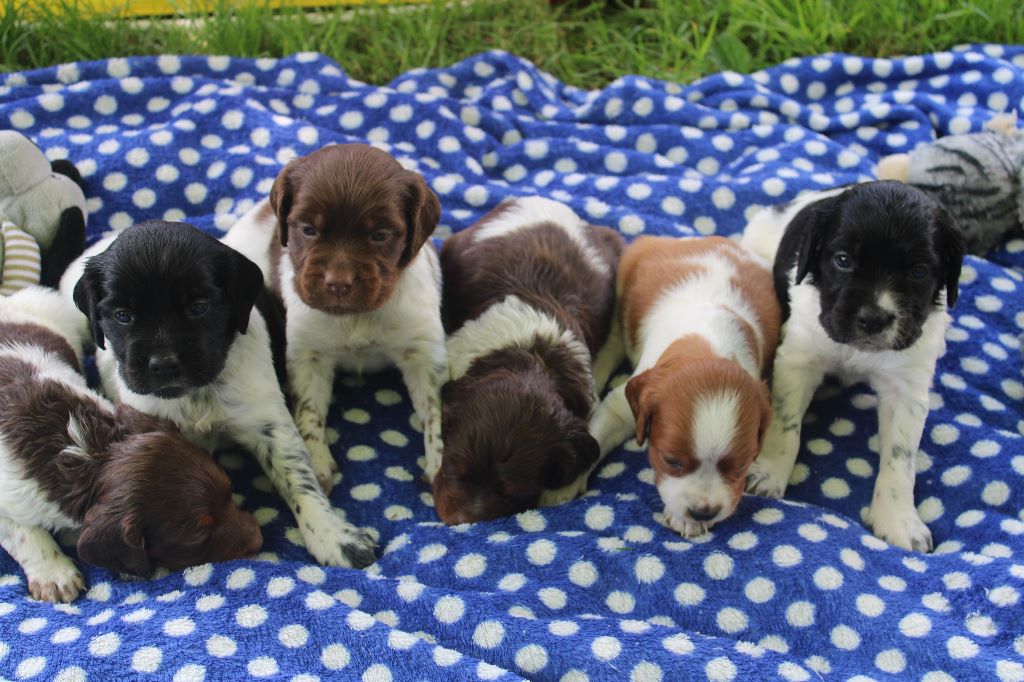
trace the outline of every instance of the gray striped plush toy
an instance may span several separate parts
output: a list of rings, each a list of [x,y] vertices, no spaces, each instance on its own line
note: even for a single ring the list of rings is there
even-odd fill
[[[969,253],[980,255],[998,246],[1012,233],[1019,233],[1024,225],[1024,136],[1017,130],[1015,113],[999,115],[990,120],[983,132],[942,137],[907,154],[892,155],[882,159],[875,172],[880,179],[893,179],[907,182],[928,193],[946,206],[964,232]]]

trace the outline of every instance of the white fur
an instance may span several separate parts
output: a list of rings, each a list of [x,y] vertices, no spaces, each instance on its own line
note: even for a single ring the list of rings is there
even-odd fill
[[[114,400],[123,402],[143,412],[169,419],[177,424],[185,436],[204,449],[212,450],[226,440],[240,444],[252,452],[278,492],[295,515],[307,549],[322,564],[347,567],[352,565],[351,554],[371,552],[372,541],[365,532],[339,517],[323,492],[311,466],[309,454],[289,413],[274,372],[268,330],[261,314],[253,308],[250,316],[247,333],[236,336],[227,355],[224,368],[213,383],[177,398],[169,399],[135,393],[124,382],[111,346],[96,350],[96,362],[105,392]],[[70,267],[61,280],[61,294],[71,302],[74,287],[83,272],[86,258],[105,250],[116,236],[111,235],[90,248]]]
[[[553,224],[566,233],[573,241],[595,272],[607,276],[611,275],[611,265],[591,244],[587,236],[588,224],[582,219],[568,206],[560,202],[537,196],[518,197],[506,203],[502,213],[482,226],[473,236],[475,242],[507,235],[525,229],[530,229],[539,223],[546,222]]]
[[[324,430],[335,372],[339,369],[350,372],[373,372],[391,366],[398,367],[409,390],[415,411],[423,425],[425,448],[425,474],[430,481],[440,467],[442,447],[440,429],[441,416],[440,389],[449,375],[444,332],[440,317],[441,293],[441,272],[437,252],[427,243],[403,272],[392,296],[380,309],[366,313],[335,315],[310,307],[300,299],[294,285],[294,270],[287,252],[283,251],[278,265],[283,299],[287,314],[287,371],[296,407],[295,420],[318,470],[337,468],[328,446]],[[271,275],[269,247],[277,232],[276,218],[261,201],[228,232],[224,242],[240,251],[260,266],[268,283]]]
[[[865,381],[878,393],[879,402],[880,465],[872,502],[864,519],[877,536],[899,547],[918,550],[931,549],[931,534],[917,513],[912,496],[916,473],[914,463],[929,408],[929,392],[937,360],[945,350],[945,333],[949,318],[944,307],[930,314],[917,341],[905,350],[867,351],[833,341],[820,324],[821,303],[818,290],[808,282],[792,286],[793,276],[791,272],[789,292],[791,313],[784,327],[774,366],[773,392],[774,418],[767,432],[761,453],[748,474],[747,491],[776,498],[783,495],[799,452],[801,424],[814,392],[826,374],[836,375],[846,382]],[[878,298],[879,306],[888,310],[897,308],[898,302],[884,290]]]

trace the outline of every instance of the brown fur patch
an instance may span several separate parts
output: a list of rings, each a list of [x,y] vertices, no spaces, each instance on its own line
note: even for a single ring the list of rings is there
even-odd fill
[[[59,334],[40,325],[29,323],[0,322],[0,343],[5,344],[17,343],[37,347],[46,352],[54,354],[61,360],[76,370],[80,370],[78,358],[75,352],[65,339]]]

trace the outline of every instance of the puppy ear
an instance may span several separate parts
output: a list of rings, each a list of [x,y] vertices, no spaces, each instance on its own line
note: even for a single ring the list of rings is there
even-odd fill
[[[134,515],[126,510],[126,500],[116,499],[109,503],[101,503],[92,507],[86,514],[83,520],[83,528],[77,544],[79,557],[87,563],[114,571],[146,577],[152,570],[145,548],[145,542]]]
[[[656,402],[648,385],[651,369],[629,379],[625,387],[625,395],[635,418],[636,440],[638,445],[643,446],[649,436],[654,417],[655,407]]]
[[[294,167],[294,161],[288,163],[279,173],[274,182],[269,197],[269,202],[277,218],[280,242],[282,246],[287,246],[288,238],[288,225],[287,221],[292,205],[292,192],[290,175]]]
[[[936,292],[936,300],[942,288],[946,289],[946,300],[948,308],[953,308],[958,300],[958,285],[963,258],[965,254],[965,240],[961,229],[953,217],[944,207],[937,205],[936,210],[935,223],[941,245],[940,249],[942,265],[942,281]]]
[[[238,332],[242,334],[246,333],[251,312],[264,287],[264,281],[262,272],[258,266],[240,253],[229,248],[226,263],[223,268],[224,276],[223,286],[231,304]]]
[[[99,309],[99,305],[104,296],[105,288],[103,282],[103,273],[105,260],[101,260],[102,254],[89,258],[86,263],[83,274],[76,284],[73,291],[73,299],[76,306],[89,319],[91,332],[94,343],[101,349],[105,349],[104,337],[101,326],[101,317]]]
[[[403,267],[409,263],[434,231],[440,219],[441,208],[439,200],[420,175],[412,171],[405,171],[407,177],[405,215],[407,232],[405,245],[398,265]]]
[[[818,264],[826,239],[830,224],[835,220],[834,209],[837,205],[838,197],[830,197],[813,203],[805,207],[795,216],[786,229],[787,234],[793,232],[798,236],[799,247],[797,261],[797,269],[794,284],[800,284],[808,274],[818,275]]]
[[[600,449],[596,440],[587,429],[587,424],[582,420],[576,420],[579,422],[568,429],[566,446],[559,456],[550,461],[545,483],[545,487],[553,489],[563,487],[571,483],[598,460]]]

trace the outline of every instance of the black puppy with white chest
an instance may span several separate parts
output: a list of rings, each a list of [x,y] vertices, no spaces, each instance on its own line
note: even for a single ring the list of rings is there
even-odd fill
[[[783,312],[782,341],[775,358],[773,381],[774,419],[766,435],[763,448],[748,475],[747,491],[780,498],[785,490],[799,450],[801,422],[815,390],[826,374],[834,374],[848,382],[865,381],[878,393],[879,445],[880,461],[872,501],[863,518],[878,537],[902,548],[928,552],[932,546],[931,533],[918,516],[914,502],[915,458],[929,409],[929,392],[937,360],[944,351],[949,308],[955,304],[964,246],[961,231],[943,207],[919,190],[899,182],[881,180],[806,195],[789,204],[764,210],[754,216],[744,233],[743,244],[773,262],[776,290]]]
[[[174,421],[188,438],[210,451],[226,438],[250,450],[294,514],[308,550],[321,563],[337,566],[365,566],[373,561],[373,540],[367,533],[338,517],[321,488],[310,465],[309,455],[288,410],[275,373],[267,323],[254,305],[262,291],[263,279],[258,267],[239,253],[196,228],[183,223],[149,221],[98,242],[68,269],[61,281],[61,290],[88,318],[97,349],[96,362],[106,394],[141,411]]]

